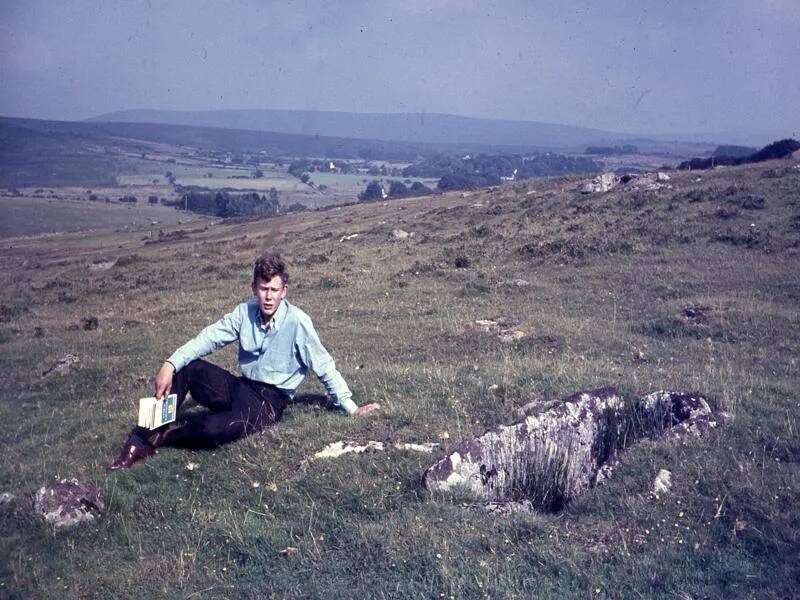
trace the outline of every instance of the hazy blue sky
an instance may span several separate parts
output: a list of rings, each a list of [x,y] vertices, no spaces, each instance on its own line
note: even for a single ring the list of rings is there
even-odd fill
[[[0,7],[0,115],[74,120],[126,108],[195,109],[240,108],[292,108],[368,112],[439,112],[473,116],[545,121],[622,131],[659,133],[752,131],[769,136],[800,136],[800,0],[645,0],[492,2],[417,0],[378,2],[135,0],[99,1],[2,0]]]

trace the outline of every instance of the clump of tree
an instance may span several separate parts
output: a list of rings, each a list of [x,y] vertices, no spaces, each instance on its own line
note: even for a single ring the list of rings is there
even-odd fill
[[[585,154],[596,155],[603,155],[607,156],[614,155],[638,154],[638,147],[634,145],[623,145],[621,146],[588,146],[585,151]]]
[[[716,166],[732,166],[790,157],[795,152],[800,149],[800,142],[790,138],[786,138],[772,143],[755,152],[746,156],[712,156],[704,158],[693,158],[680,164],[677,169],[686,170],[700,170],[712,168]]]
[[[390,198],[394,199],[398,198],[413,197],[428,195],[434,193],[434,190],[417,181],[407,185],[403,182],[396,180],[389,181],[389,187],[387,191],[383,184],[378,180],[374,180],[368,183],[364,191],[358,196],[360,201],[365,202],[385,199]]]
[[[399,181],[391,180],[388,193],[388,197],[393,198],[412,197],[428,195],[433,193],[433,190],[417,180],[409,185]]]
[[[360,201],[365,202],[381,200],[387,197],[384,188],[380,181],[376,180],[372,180],[367,185],[365,189],[358,197]]]
[[[211,192],[192,191],[184,193],[180,201],[174,203],[190,211],[224,218],[239,217],[265,217],[280,214],[280,206],[277,194],[261,195],[255,192],[240,194],[231,194],[227,192]]]

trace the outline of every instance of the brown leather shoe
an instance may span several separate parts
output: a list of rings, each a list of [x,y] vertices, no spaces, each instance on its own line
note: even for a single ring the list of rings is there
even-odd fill
[[[150,445],[142,446],[137,446],[133,444],[126,444],[123,448],[119,456],[114,462],[109,465],[109,470],[118,470],[127,469],[137,462],[148,459],[156,454],[156,450],[154,446]]]

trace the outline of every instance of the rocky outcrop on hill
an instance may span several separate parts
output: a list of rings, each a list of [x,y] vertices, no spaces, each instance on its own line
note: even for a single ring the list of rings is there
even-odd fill
[[[631,173],[620,175],[611,172],[607,172],[594,178],[580,186],[579,191],[583,194],[590,194],[606,192],[623,185],[628,189],[649,191],[656,190],[666,187],[672,187],[665,182],[671,180],[668,174],[661,172],[654,172],[641,174],[635,173]]]
[[[580,192],[584,194],[599,193],[609,191],[618,185],[619,181],[619,177],[614,173],[608,172],[609,173],[604,173],[594,178],[589,182],[586,183],[580,188]]]
[[[658,391],[639,399],[625,400],[617,389],[610,387],[574,394],[544,412],[529,414],[514,424],[497,428],[466,442],[427,470],[424,477],[426,487],[432,492],[465,491],[486,502],[525,501],[542,510],[557,510],[570,500],[586,491],[607,475],[609,465],[621,450],[643,436],[658,434],[679,438],[689,435],[700,435],[717,426],[718,420],[705,399],[699,396],[677,392]]]

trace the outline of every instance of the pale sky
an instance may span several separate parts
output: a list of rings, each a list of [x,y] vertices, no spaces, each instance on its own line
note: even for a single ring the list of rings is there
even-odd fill
[[[531,1],[413,0],[381,2],[146,0],[2,0],[0,7],[0,116],[77,120],[112,111],[135,108],[186,110],[285,108],[370,112],[436,112],[469,116],[550,122],[634,133],[749,133],[771,137],[800,136],[800,0],[683,0]]]

